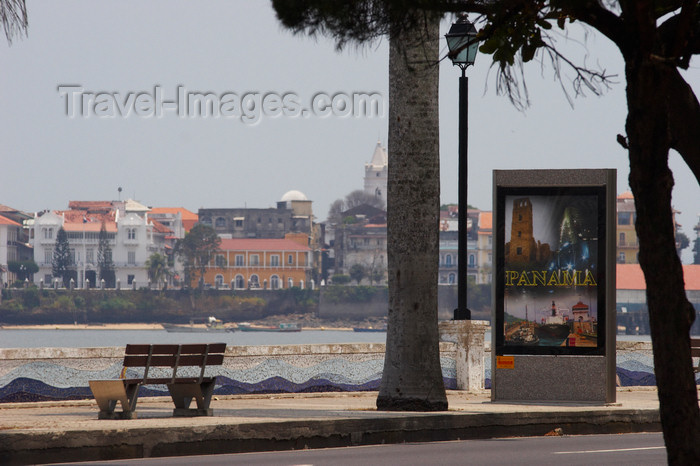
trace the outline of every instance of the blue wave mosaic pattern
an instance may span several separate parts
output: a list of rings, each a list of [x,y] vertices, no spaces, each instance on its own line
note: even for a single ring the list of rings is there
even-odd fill
[[[342,352],[305,354],[301,353],[276,354],[271,350],[266,354],[227,357],[223,365],[210,373],[218,376],[215,394],[247,394],[337,391],[345,392],[378,390],[383,368],[383,352],[353,352],[350,348],[346,354]],[[109,357],[96,358],[85,356],[79,358],[71,356],[45,357],[41,359],[0,359],[0,402],[17,402],[59,400],[88,399],[92,397],[88,384],[89,380],[110,379],[118,378],[123,365],[119,350],[114,350]],[[651,351],[640,350],[636,351],[617,351],[617,375],[622,386],[634,386],[655,385]],[[442,352],[441,364],[446,389],[457,389],[455,352]],[[168,396],[166,386],[141,386],[140,396]],[[487,351],[485,359],[486,388],[490,388],[491,370],[490,355]],[[126,376],[136,375],[137,371],[130,369]]]

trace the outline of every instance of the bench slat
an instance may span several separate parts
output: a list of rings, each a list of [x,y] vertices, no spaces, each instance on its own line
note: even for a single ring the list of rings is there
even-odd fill
[[[178,367],[202,367],[204,364],[204,355],[180,355],[178,363]],[[151,356],[150,367],[174,367],[177,359],[174,355],[155,355]],[[124,358],[123,365],[127,367],[145,367],[148,362],[148,356],[138,355],[129,355]],[[224,360],[224,354],[209,354],[206,359],[206,366],[222,365]]]
[[[207,344],[184,344],[180,345],[174,344],[156,344],[152,345],[146,344],[126,344],[125,354],[133,355],[142,354],[148,354],[152,346],[153,350],[153,354],[175,354],[180,346],[180,354],[196,354],[203,353],[206,349]],[[226,343],[213,343],[209,345],[209,353],[225,353]]]

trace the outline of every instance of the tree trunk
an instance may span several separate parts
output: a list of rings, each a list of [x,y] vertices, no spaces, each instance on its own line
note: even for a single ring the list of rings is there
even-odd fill
[[[447,410],[447,401],[440,364],[437,313],[439,190],[439,142],[438,89],[439,19],[428,19],[419,27],[393,35],[390,40],[389,78],[390,82],[389,108],[388,245],[389,312],[385,364],[377,404],[378,410]]]
[[[639,58],[640,55],[626,58],[627,97],[629,110],[626,127],[629,144],[630,170],[629,182],[634,195],[637,215],[636,228],[640,244],[639,261],[647,283],[647,298],[661,419],[669,464],[700,464],[700,413],[690,351],[689,332],[696,313],[685,295],[682,266],[676,251],[671,200],[673,177],[668,165],[668,155],[671,144],[669,133],[670,116],[679,108],[662,89],[672,89],[677,71],[674,66],[655,62],[648,58]]]

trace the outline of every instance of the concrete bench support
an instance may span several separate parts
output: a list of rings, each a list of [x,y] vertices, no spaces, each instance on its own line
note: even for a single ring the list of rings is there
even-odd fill
[[[461,390],[474,391],[483,390],[485,385],[484,354],[484,341],[485,333],[489,325],[488,321],[474,320],[452,320],[439,322],[440,341],[454,342],[457,346],[456,363],[456,378],[457,388]]]

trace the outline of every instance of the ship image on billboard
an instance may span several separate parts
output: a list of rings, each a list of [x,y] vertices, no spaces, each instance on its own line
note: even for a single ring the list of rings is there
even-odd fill
[[[602,288],[600,270],[603,264],[599,254],[601,207],[597,193],[555,194],[518,192],[507,194],[502,198],[504,214],[504,239],[501,258],[503,299],[500,323],[503,327],[502,343],[503,347],[546,348],[600,348],[604,345],[599,340],[599,299]]]

